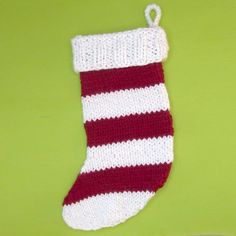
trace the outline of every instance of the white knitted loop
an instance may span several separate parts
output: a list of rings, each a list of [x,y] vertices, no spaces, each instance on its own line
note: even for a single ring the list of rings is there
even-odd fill
[[[151,27],[157,27],[159,23],[161,16],[161,10],[159,6],[155,4],[150,4],[146,7],[145,11],[145,15],[147,22],[150,28]],[[154,10],[156,15],[155,16],[154,20],[152,20],[151,15],[151,11]]]

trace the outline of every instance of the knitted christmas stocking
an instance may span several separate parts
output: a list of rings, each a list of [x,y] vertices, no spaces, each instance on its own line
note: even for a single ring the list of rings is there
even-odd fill
[[[159,188],[163,186],[168,176],[173,158],[173,133],[172,120],[169,110],[168,94],[166,90],[161,62],[167,58],[168,46],[165,32],[158,24],[161,14],[160,8],[153,4],[147,7],[145,11],[146,18],[150,27],[115,33],[85,36],[78,36],[72,39],[75,71],[80,73],[82,88],[82,98],[84,121],[87,137],[87,157],[80,174],[65,199],[63,205],[63,218],[69,226],[76,229],[91,230],[117,225],[139,212],[147,203]],[[153,22],[150,17],[150,10],[156,11],[156,17]]]

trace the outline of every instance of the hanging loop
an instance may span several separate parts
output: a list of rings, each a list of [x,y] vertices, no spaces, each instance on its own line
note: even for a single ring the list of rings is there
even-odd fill
[[[146,7],[145,12],[145,17],[147,22],[150,28],[151,27],[157,27],[159,23],[161,16],[161,10],[159,6],[155,4],[150,4]],[[152,20],[151,15],[151,11],[155,11],[155,16],[154,20]]]

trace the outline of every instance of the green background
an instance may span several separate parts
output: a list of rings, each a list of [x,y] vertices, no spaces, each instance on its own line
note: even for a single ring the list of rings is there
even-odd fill
[[[236,95],[235,91],[236,81],[235,75],[236,49],[236,0],[190,0],[161,0],[157,3],[161,6],[163,14],[161,24],[167,32],[170,46],[169,58],[164,65],[167,85],[170,97],[175,129],[175,161],[167,184],[139,215],[116,227],[105,229],[95,232],[76,231],[69,228],[63,221],[61,214],[61,205],[64,197],[71,186],[82,165],[86,155],[86,138],[82,122],[80,83],[72,67],[72,56],[70,39],[77,34],[88,34],[114,32],[146,26],[143,10],[150,1],[144,0],[98,0],[94,1],[84,0],[42,0],[38,1],[26,0],[0,0],[0,211],[0,236],[71,236],[76,235],[103,236],[112,235],[139,236],[143,235],[168,236],[178,236],[204,234],[215,234],[236,235],[236,178],[235,169],[236,165],[235,144]]]

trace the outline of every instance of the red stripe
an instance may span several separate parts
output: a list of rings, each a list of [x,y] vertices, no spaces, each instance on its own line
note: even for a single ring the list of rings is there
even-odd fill
[[[67,204],[66,205],[77,202],[84,199],[88,197],[94,196],[98,194],[115,192],[134,191],[148,191],[152,192],[156,191],[163,186],[169,174],[171,164],[161,164],[157,165],[150,165],[130,167],[125,167],[87,173],[79,175],[72,188],[65,199],[63,204]]]
[[[171,135],[173,135],[172,118],[169,111],[160,111],[162,112],[149,113],[138,115],[133,115],[117,118],[107,119],[103,119],[95,121],[90,121],[85,123],[85,127],[87,135],[87,142],[88,146],[96,146],[105,144],[109,143],[125,141],[135,139],[140,139]]]
[[[138,88],[149,86],[161,83],[164,83],[164,79],[162,65],[161,63],[155,63],[142,66],[136,66],[127,68],[123,68],[103,70],[86,72],[81,72],[80,75],[82,86],[82,96],[90,95],[105,92],[109,92],[117,90],[125,89]]]

